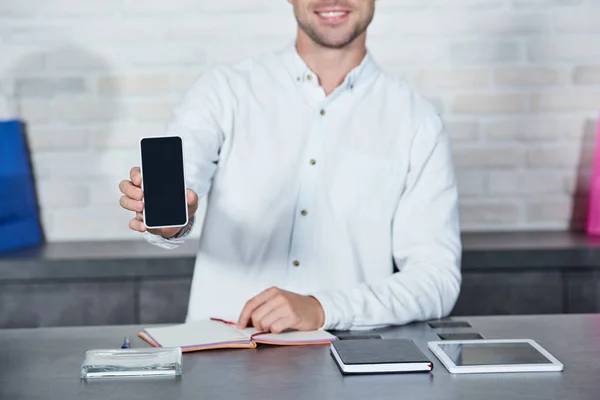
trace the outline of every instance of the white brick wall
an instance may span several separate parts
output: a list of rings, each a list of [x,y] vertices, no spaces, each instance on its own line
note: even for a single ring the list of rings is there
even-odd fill
[[[0,90],[14,98],[21,116],[27,120],[45,225],[49,240],[117,239],[134,237],[127,229],[128,214],[119,209],[117,184],[138,161],[136,149],[138,137],[161,132],[182,92],[210,65],[281,48],[292,40],[296,29],[291,7],[285,0],[105,0],[97,2],[76,0],[4,0],[0,2]],[[402,75],[440,109],[451,135],[461,195],[461,214],[463,230],[562,229],[581,222],[585,214],[595,121],[600,105],[600,0],[377,0],[377,14],[370,31],[369,46],[383,68]]]

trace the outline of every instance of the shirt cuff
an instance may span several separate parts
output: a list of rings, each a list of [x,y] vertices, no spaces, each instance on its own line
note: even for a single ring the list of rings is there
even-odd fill
[[[343,299],[339,299],[339,295],[333,292],[322,292],[311,295],[318,300],[322,307],[324,312],[324,323],[322,329],[325,330],[349,330],[353,323],[353,318],[351,318],[351,310],[345,310],[339,305],[344,303]]]
[[[184,243],[186,238],[188,237],[192,230],[195,222],[195,216],[192,217],[186,226],[182,228],[180,232],[173,237],[168,239],[163,237],[159,235],[155,235],[147,231],[143,233],[143,237],[148,243],[167,249],[173,249]]]

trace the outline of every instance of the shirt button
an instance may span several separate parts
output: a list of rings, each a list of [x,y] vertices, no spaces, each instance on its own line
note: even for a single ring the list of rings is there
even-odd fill
[[[326,113],[326,112],[323,108],[320,112],[320,113],[323,117]]]
[[[301,213],[302,216],[307,216],[308,213],[307,210],[302,210]]]
[[[312,75],[310,74],[308,74],[307,78],[310,82],[312,79]]]
[[[312,159],[309,161],[311,165],[315,165],[316,164],[316,160],[314,159]]]
[[[300,263],[298,260],[294,260],[293,263],[294,266],[297,267],[301,264]]]

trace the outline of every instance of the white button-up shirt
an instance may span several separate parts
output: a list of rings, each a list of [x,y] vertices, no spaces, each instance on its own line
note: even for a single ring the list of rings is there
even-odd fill
[[[457,191],[448,137],[434,108],[401,80],[382,71],[369,53],[334,92],[328,95],[292,45],[282,51],[231,65],[217,67],[200,77],[184,97],[167,132],[183,137],[187,186],[200,195],[207,195],[207,207],[196,261],[187,317],[188,321],[217,317],[236,321],[246,301],[271,286],[317,298],[325,311],[325,329],[365,329],[443,317],[451,311],[459,294],[461,249],[457,204]],[[181,243],[186,236],[169,240],[146,233],[147,241],[169,249]]]

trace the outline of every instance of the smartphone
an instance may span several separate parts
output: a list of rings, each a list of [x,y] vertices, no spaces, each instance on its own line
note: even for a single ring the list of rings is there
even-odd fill
[[[183,141],[181,137],[174,136],[166,137],[145,137],[140,140],[140,150],[142,185],[144,193],[144,205],[143,216],[145,226],[149,229],[180,227],[187,225],[188,221],[188,214],[184,167]]]

